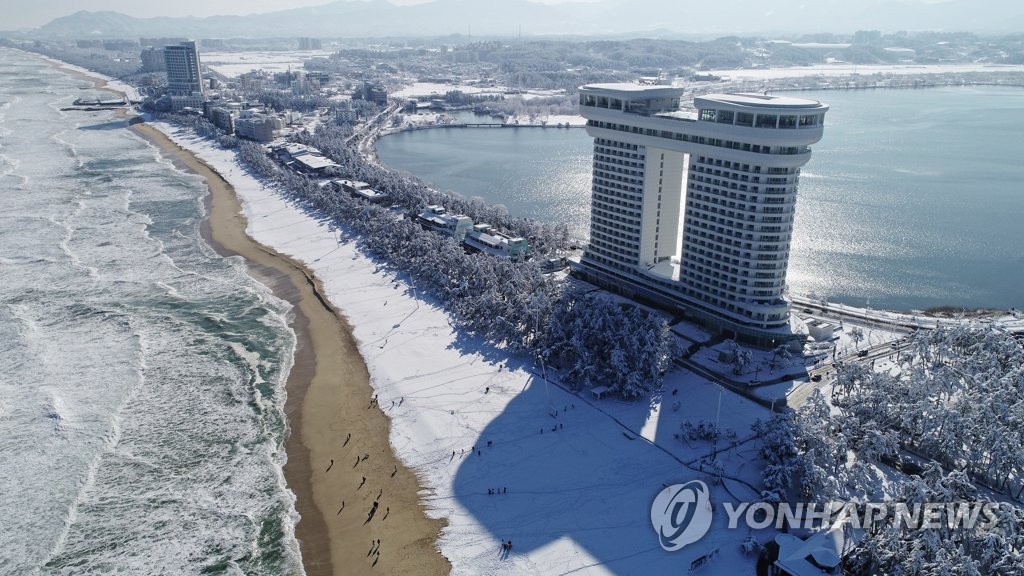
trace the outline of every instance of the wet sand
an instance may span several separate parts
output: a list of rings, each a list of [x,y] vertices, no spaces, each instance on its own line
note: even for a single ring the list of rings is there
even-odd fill
[[[361,574],[449,574],[452,565],[437,549],[437,537],[446,522],[428,518],[419,499],[421,487],[416,476],[399,462],[389,443],[390,421],[373,402],[368,373],[344,316],[326,300],[321,282],[302,264],[252,240],[246,233],[247,223],[233,189],[214,169],[146,123],[132,123],[130,129],[159,148],[177,167],[205,178],[210,191],[201,234],[220,255],[244,257],[252,274],[294,307],[289,317],[297,338],[294,362],[285,387],[288,395],[285,407],[289,428],[284,471],[287,484],[296,496],[296,508],[302,518],[295,527],[305,570],[310,576]],[[104,81],[48,60],[56,68],[95,83],[95,88],[120,93],[105,87]]]

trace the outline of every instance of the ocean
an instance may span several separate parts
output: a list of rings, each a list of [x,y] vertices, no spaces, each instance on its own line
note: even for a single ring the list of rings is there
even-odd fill
[[[90,84],[54,69],[36,57],[0,48],[0,299],[0,549],[0,574],[301,574],[292,495],[284,485],[284,386],[296,341],[287,321],[290,307],[249,276],[241,259],[220,257],[200,236],[205,183],[177,169],[111,112],[59,111],[84,94],[92,93]]]
[[[792,94],[829,103],[823,139],[812,146],[812,160],[802,169],[788,278],[789,291],[857,306],[902,310],[947,306],[958,308],[1024,308],[1024,224],[1023,166],[1020,134],[1024,133],[1024,91],[1016,87],[950,87],[912,90],[819,91]],[[582,129],[438,129],[399,133],[381,138],[377,144],[378,157],[389,166],[415,175],[441,189],[506,205],[512,215],[568,224],[582,237],[588,237],[592,140]]]

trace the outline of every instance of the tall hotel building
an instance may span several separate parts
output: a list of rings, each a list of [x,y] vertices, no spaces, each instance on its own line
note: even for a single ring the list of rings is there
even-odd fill
[[[694,112],[680,110],[681,88],[624,84],[594,84],[580,88],[580,112],[587,120],[587,131],[594,139],[590,242],[576,270],[589,280],[624,294],[680,309],[716,330],[767,347],[791,338],[789,303],[784,297],[799,172],[810,157],[809,145],[821,139],[827,105],[807,99],[755,94],[716,94],[694,98]]]
[[[204,92],[202,75],[201,75],[199,54],[196,42],[192,41],[185,41],[178,44],[165,46],[163,50],[168,82],[168,92],[173,95],[187,96],[194,94],[200,94]]]

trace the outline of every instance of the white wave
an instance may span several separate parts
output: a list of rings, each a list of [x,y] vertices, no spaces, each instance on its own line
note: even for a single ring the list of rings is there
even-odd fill
[[[180,173],[139,138],[121,131],[85,131],[72,128],[82,117],[63,118],[48,107],[49,96],[29,95],[18,106],[19,119],[31,119],[34,129],[4,141],[4,155],[21,161],[22,188],[5,197],[18,207],[0,216],[4,236],[0,291],[0,398],[0,477],[1,557],[16,559],[0,573],[101,572],[148,573],[157,565],[169,573],[197,573],[207,566],[228,564],[228,573],[302,573],[294,527],[298,516],[283,477],[284,386],[296,340],[284,320],[289,307],[247,276],[243,261],[221,259],[197,235],[205,188],[197,177]],[[268,543],[261,531],[266,523],[277,525],[284,536]],[[63,98],[68,94],[58,75],[52,84]],[[8,78],[0,74],[0,93]],[[0,66],[8,54],[0,49]]]
[[[19,164],[19,160],[0,153],[0,177],[13,174],[17,169]],[[2,130],[0,130],[0,137],[3,137]]]
[[[65,414],[69,411],[62,399],[54,391],[47,391],[47,401],[44,407],[46,417],[53,421],[54,427],[58,432],[63,432],[65,423]]]

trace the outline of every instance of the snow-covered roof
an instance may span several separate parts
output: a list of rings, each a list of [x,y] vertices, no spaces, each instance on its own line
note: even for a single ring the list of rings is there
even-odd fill
[[[294,157],[295,161],[302,164],[307,168],[311,170],[318,170],[334,166],[339,166],[336,163],[320,155],[311,153],[306,153]]]
[[[841,574],[841,558],[849,552],[862,534],[862,530],[853,527],[848,517],[841,517],[826,531],[816,533],[804,541],[789,534],[778,534],[774,540],[779,546],[779,555],[776,566],[793,576],[822,576],[822,574]]]
[[[660,86],[644,85],[636,83],[597,83],[580,86],[580,92],[599,92],[629,101],[639,99],[673,98],[681,96],[685,92],[683,88],[668,86]]]
[[[370,188],[370,185],[366,182],[347,179],[339,179],[335,181],[339,186],[356,191]]]
[[[696,97],[694,101],[696,108],[706,108],[711,107],[715,104],[724,104],[743,107],[766,108],[807,108],[814,109],[827,107],[818,101],[809,99],[778,95],[769,95],[754,93],[723,93],[721,94],[712,94]]]

